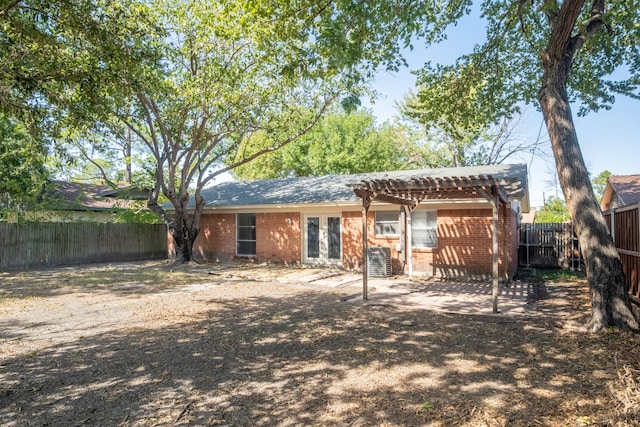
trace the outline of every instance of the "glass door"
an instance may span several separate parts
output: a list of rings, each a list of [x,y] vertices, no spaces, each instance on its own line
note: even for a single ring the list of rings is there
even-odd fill
[[[306,221],[307,231],[307,254],[306,252],[307,258],[314,259],[320,259],[320,242],[321,238],[320,233],[320,217],[307,217],[307,223]]]
[[[327,217],[327,230],[328,248],[327,255],[329,259],[334,260],[341,260],[341,217]]]
[[[305,241],[303,246],[305,251],[304,256],[304,262],[312,264],[339,264],[342,258],[341,233],[341,219],[340,215],[307,215],[305,221],[305,231],[304,235]]]

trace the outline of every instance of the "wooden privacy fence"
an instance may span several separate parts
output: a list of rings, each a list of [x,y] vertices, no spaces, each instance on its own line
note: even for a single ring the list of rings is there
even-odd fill
[[[582,262],[580,248],[571,223],[521,223],[520,229],[519,265],[526,267],[549,267],[581,270]]]
[[[44,267],[87,263],[116,262],[166,258],[168,253],[167,244],[167,233],[165,224],[101,223],[84,222],[80,223],[26,223],[20,224],[0,223],[0,271],[25,268]]]
[[[628,292],[631,297],[640,302],[640,221],[638,212],[639,206],[635,205],[625,206],[604,212],[604,216],[620,257],[624,271]]]

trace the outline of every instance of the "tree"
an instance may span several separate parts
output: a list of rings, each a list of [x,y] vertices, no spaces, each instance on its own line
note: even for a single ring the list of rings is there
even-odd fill
[[[571,220],[568,209],[565,202],[560,198],[552,196],[546,200],[544,205],[541,210],[537,211],[535,217],[535,223],[558,223],[567,222]]]
[[[159,58],[150,35],[161,31],[152,18],[147,2],[132,0],[111,1],[107,0],[23,0],[2,2],[0,9],[0,92],[0,109],[47,133],[62,116],[71,112],[78,118],[84,117],[91,121],[93,112],[101,107],[104,98],[129,89],[123,83],[141,75],[147,66],[155,67]]]
[[[310,130],[333,102],[340,99],[343,107],[354,108],[365,84],[379,65],[393,70],[405,63],[399,55],[399,39],[407,46],[414,32],[430,40],[440,38],[445,25],[464,11],[464,0],[453,0],[451,8],[437,8],[441,3],[433,1],[414,1],[403,6],[403,27],[394,14],[369,2],[355,3],[351,1],[326,2],[250,1],[239,0],[206,4],[194,2],[171,2],[159,0],[157,4],[163,27],[170,29],[170,35],[162,40],[164,69],[156,76],[151,76],[136,93],[132,102],[116,114],[144,143],[156,159],[155,186],[150,196],[149,207],[162,217],[175,241],[178,261],[191,261],[193,244],[199,232],[199,220],[205,202],[200,190],[218,175],[285,146]],[[173,208],[171,214],[157,203],[160,192],[168,198]],[[427,26],[413,19],[430,10]],[[256,145],[247,140],[262,137],[262,142]],[[193,210],[189,204],[192,190],[195,203]],[[260,146],[257,152],[246,147]]]
[[[36,203],[37,199],[45,185],[49,176],[44,164],[46,155],[41,144],[33,139],[23,125],[5,115],[0,112],[0,208],[6,209],[19,210]]]
[[[416,165],[416,161],[420,158],[417,146],[412,144],[399,125],[394,126],[388,123],[377,125],[373,116],[369,111],[363,110],[347,112],[341,108],[326,115],[311,130],[294,142],[275,152],[269,153],[235,169],[233,173],[237,177],[245,179],[261,179],[294,176],[318,176],[332,174],[374,172],[378,171],[406,169]],[[255,138],[252,142],[260,146],[244,148],[255,151],[261,146],[273,143],[263,138]]]
[[[335,100],[341,99],[344,106],[353,108],[365,82],[381,63],[390,70],[402,65],[397,39],[408,41],[414,29],[427,36],[422,24],[412,24],[409,33],[375,7],[344,2],[333,4],[231,1],[210,3],[126,0],[120,2],[73,0],[55,2],[31,0],[8,3],[0,11],[3,22],[1,45],[6,73],[2,75],[2,108],[29,112],[57,136],[66,136],[75,131],[85,132],[91,123],[99,124],[92,131],[112,132],[104,124],[118,121],[129,129],[154,158],[154,186],[148,206],[163,218],[176,242],[178,260],[191,260],[193,242],[198,235],[200,216],[204,202],[199,191],[216,176],[286,145],[308,131]],[[432,9],[434,17],[460,15],[460,10],[437,12],[431,2],[410,4],[404,12],[417,16],[417,12]],[[255,152],[241,150],[241,142],[262,136],[273,143]],[[319,18],[331,17],[335,6],[341,11],[327,31],[315,32]],[[437,23],[427,37],[437,39],[443,29]],[[173,207],[167,210],[158,202],[163,193]],[[41,58],[54,58],[49,63]]]
[[[424,143],[424,156],[430,167],[449,167],[500,164],[516,156],[526,154],[531,157],[540,153],[540,139],[528,142],[517,137],[515,133],[519,123],[519,118],[503,118],[495,125],[490,123],[479,114],[469,121],[455,121],[455,115],[461,114],[462,103],[460,101],[452,111],[445,108],[437,108],[438,97],[434,94],[431,87],[423,82],[417,94],[409,93],[399,107],[403,116],[419,124],[424,130],[426,137]],[[468,110],[473,106],[465,104],[464,108]]]
[[[64,154],[56,157],[51,163],[49,167],[55,175],[64,179],[79,182],[108,184],[114,188],[121,184],[149,187],[153,186],[153,179],[154,161],[150,153],[146,150],[134,133],[119,120],[115,120],[104,123],[98,123],[88,127],[73,128],[64,134],[64,144],[59,144],[59,149],[65,149]]]
[[[431,93],[440,94],[437,103],[432,103],[432,108],[456,105],[450,112],[454,118],[459,113],[459,122],[486,123],[516,114],[522,102],[537,102],[542,112],[550,139],[560,184],[584,254],[593,311],[587,328],[593,332],[602,331],[610,326],[638,330],[638,323],[631,311],[620,260],[599,208],[580,149],[570,106],[571,102],[580,103],[579,114],[610,107],[616,93],[638,98],[638,79],[640,75],[640,32],[636,31],[640,8],[636,2],[613,2],[607,11],[604,0],[566,0],[561,3],[551,0],[540,2],[485,2],[482,7],[483,16],[487,19],[487,40],[476,46],[472,53],[462,56],[454,65],[444,66],[427,64],[420,73],[418,81],[422,86],[429,85]],[[611,79],[611,73],[621,70],[628,78],[617,81]],[[434,117],[441,113],[433,110]]]
[[[603,196],[604,192],[608,179],[611,174],[608,170],[605,170],[592,179],[592,185],[595,192],[596,198],[599,203]]]
[[[269,37],[279,24],[250,19],[240,10],[233,9],[233,2],[211,4],[158,1],[155,11],[171,33],[157,42],[162,45],[165,67],[155,70],[147,81],[141,84],[127,104],[112,103],[113,115],[129,128],[155,160],[154,183],[148,205],[167,225],[176,245],[176,262],[187,262],[193,259],[193,244],[199,233],[201,213],[205,203],[200,191],[217,176],[285,145],[307,132],[319,119],[324,112],[343,92],[342,75],[338,74],[321,79],[314,77],[315,68],[308,64],[303,70],[289,65],[297,60],[296,51],[304,46],[296,41],[290,43]],[[258,137],[267,142],[255,150],[247,150]],[[168,210],[158,201],[162,194],[172,205]]]

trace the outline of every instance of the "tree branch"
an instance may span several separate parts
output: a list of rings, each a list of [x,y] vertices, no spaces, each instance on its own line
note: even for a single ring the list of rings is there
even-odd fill
[[[559,11],[559,7],[557,1],[558,0],[545,0],[542,7],[542,11],[547,18],[549,23],[552,30],[555,28],[558,18]]]
[[[1,10],[0,11],[0,17],[6,15],[13,9],[17,7],[20,1],[21,0],[13,0],[8,4]]]
[[[325,101],[321,108],[311,122],[306,126],[291,136],[280,143],[270,147],[260,150],[249,156],[233,163],[221,169],[217,170],[208,176],[203,182],[205,184],[207,183],[216,176],[245,164],[265,154],[278,150],[306,133],[316,125],[328,107],[333,102],[333,98]]]
[[[604,25],[604,10],[605,4],[604,0],[593,0],[590,19],[585,27],[584,31],[574,36],[569,45],[570,54],[572,58],[578,50],[583,46],[586,39],[592,36],[600,30]]]

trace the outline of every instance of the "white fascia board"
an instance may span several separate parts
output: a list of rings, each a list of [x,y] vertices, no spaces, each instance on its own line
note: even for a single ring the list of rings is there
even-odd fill
[[[359,211],[363,208],[361,202],[334,202],[330,203],[294,204],[268,205],[245,205],[223,206],[206,206],[203,210],[203,214],[244,213],[273,212],[300,212],[305,213],[347,211]],[[430,210],[446,209],[455,210],[460,209],[491,208],[490,202],[483,198],[476,199],[434,200],[425,200],[418,205],[417,209]],[[392,204],[374,201],[370,210],[395,210],[400,209],[400,205],[396,205]]]

